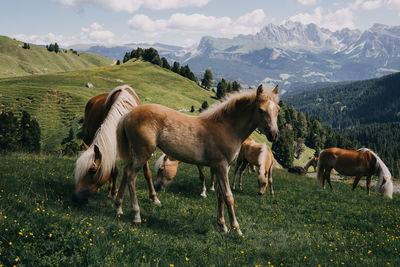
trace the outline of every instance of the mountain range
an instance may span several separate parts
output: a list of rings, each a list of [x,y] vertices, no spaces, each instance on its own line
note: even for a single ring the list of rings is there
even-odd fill
[[[217,79],[224,77],[232,80],[236,80],[246,85],[256,85],[260,83],[278,83],[288,90],[308,83],[323,82],[332,82],[369,79],[400,71],[400,26],[391,26],[376,24],[364,31],[346,28],[335,32],[312,23],[305,25],[298,22],[289,21],[281,25],[269,24],[253,35],[239,35],[231,39],[206,36],[202,38],[198,45],[189,49],[177,46],[170,46],[162,44],[131,44],[118,47],[111,47],[93,46],[84,50],[102,55],[121,59],[126,52],[137,46],[152,46],[159,49],[160,55],[165,57],[171,61],[177,61],[183,64],[187,64],[200,77],[206,68],[211,69]]]

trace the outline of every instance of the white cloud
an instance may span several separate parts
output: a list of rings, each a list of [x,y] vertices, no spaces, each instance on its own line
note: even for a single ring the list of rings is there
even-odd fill
[[[388,6],[395,9],[400,10],[400,0],[389,0],[388,2]]]
[[[321,27],[329,29],[333,31],[339,30],[343,28],[347,28],[354,29],[355,25],[353,21],[354,16],[351,8],[345,8],[339,9],[334,12],[329,12],[325,13],[321,7],[314,8],[314,13],[301,13],[291,17],[287,20],[302,22],[300,23],[307,24],[312,23],[316,24]]]
[[[375,0],[371,1],[367,1],[363,3],[362,4],[362,8],[366,10],[374,10],[379,8],[384,4],[383,2],[385,1],[379,0]]]
[[[184,34],[188,32],[192,33],[207,34],[214,35],[214,33],[224,36],[233,36],[239,34],[253,34],[260,30],[266,23],[272,21],[266,17],[266,15],[262,9],[257,9],[249,13],[244,14],[234,21],[228,17],[222,17],[208,16],[201,14],[191,14],[189,15],[181,13],[176,13],[172,15],[167,19],[154,20],[143,14],[138,14],[132,17],[128,22],[131,28],[135,30],[141,31],[147,34],[154,32],[171,31]]]
[[[72,6],[83,6],[89,4],[107,9],[110,9],[114,11],[121,12],[125,11],[131,13],[138,10],[142,8],[146,8],[156,10],[174,9],[178,8],[191,7],[201,7],[207,5],[210,0],[52,0],[57,1],[65,5]]]
[[[312,5],[316,4],[317,1],[315,0],[298,0],[299,3],[303,5]]]
[[[88,27],[82,27],[79,33],[75,35],[71,36],[58,35],[53,33],[49,33],[41,35],[36,35],[16,34],[11,37],[23,41],[35,44],[40,44],[42,45],[56,42],[60,45],[64,47],[79,43],[95,43],[110,44],[114,42],[114,33],[108,30],[104,30],[102,25],[95,22]]]

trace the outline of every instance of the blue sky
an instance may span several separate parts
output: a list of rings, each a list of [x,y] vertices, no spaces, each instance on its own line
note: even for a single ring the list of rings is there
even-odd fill
[[[39,44],[47,44],[51,42],[57,42],[65,47],[75,44],[89,43],[108,44],[120,44],[134,42],[159,42],[184,46],[188,46],[196,44],[202,36],[209,35],[217,37],[232,37],[239,34],[253,34],[269,23],[282,24],[289,20],[302,22],[306,24],[311,22],[334,31],[345,27],[363,30],[367,29],[376,23],[391,25],[400,25],[400,0],[250,0],[246,1],[240,0],[1,0],[0,5],[0,35],[5,35],[24,41]]]

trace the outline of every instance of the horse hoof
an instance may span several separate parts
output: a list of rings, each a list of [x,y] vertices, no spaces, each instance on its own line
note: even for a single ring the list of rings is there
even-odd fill
[[[155,199],[150,199],[151,202],[157,206],[161,207],[162,205],[159,199],[157,198],[153,198]]]
[[[213,192],[216,190],[214,189],[216,188],[212,187],[211,186],[210,191],[214,191]]]
[[[123,211],[121,207],[118,207],[117,210],[117,215],[122,215],[123,213]]]
[[[241,230],[240,229],[236,229],[236,231],[239,236],[243,236],[243,234]]]
[[[228,229],[226,225],[220,225],[220,227],[221,231],[225,233],[228,232]]]
[[[203,198],[207,198],[207,197],[206,193],[202,193],[199,195]]]
[[[138,219],[134,219],[133,222],[134,225],[141,225],[141,219],[140,218]]]

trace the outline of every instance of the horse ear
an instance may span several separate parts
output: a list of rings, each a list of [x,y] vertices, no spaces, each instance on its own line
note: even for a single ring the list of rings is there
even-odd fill
[[[276,85],[274,89],[271,91],[275,94],[279,94],[279,85]]]
[[[82,143],[86,151],[89,147],[84,141],[83,141]]]
[[[97,160],[101,161],[102,156],[100,151],[99,150],[98,146],[96,145],[94,145],[95,158],[95,162]]]
[[[263,93],[263,87],[261,83],[257,89],[257,96],[258,96]]]
[[[279,101],[279,85],[276,85],[274,89],[271,91],[275,94],[274,98],[276,99],[274,99],[277,104]]]

